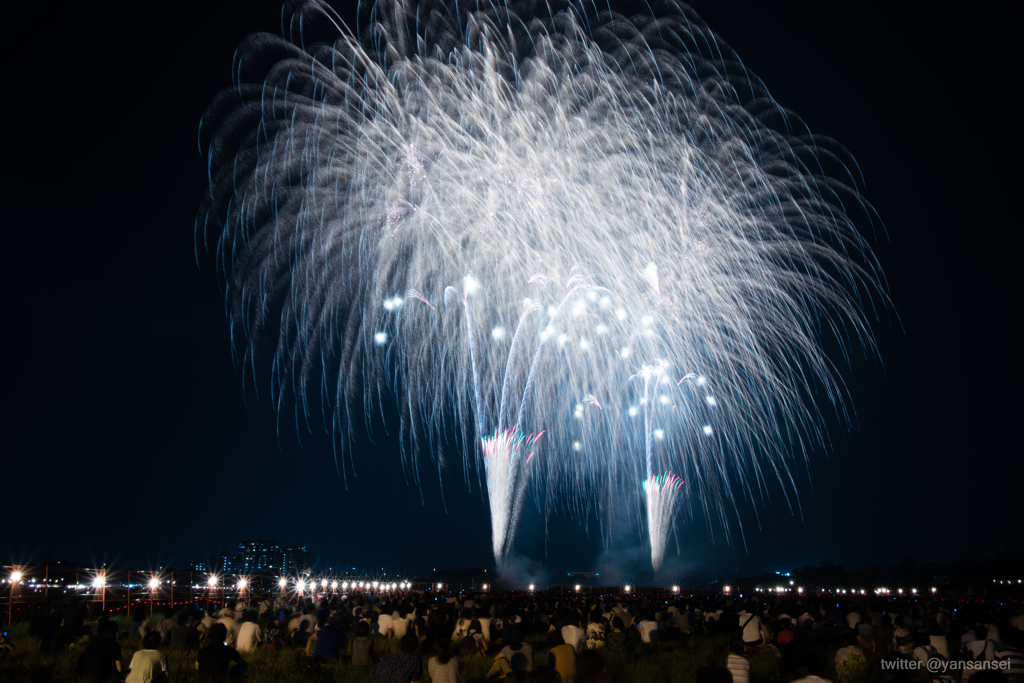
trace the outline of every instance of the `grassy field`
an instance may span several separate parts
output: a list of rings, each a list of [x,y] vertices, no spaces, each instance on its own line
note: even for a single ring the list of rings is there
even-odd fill
[[[727,644],[728,633],[648,645],[639,644],[629,653],[602,653],[603,666],[621,683],[690,683],[695,680],[695,670],[706,663],[713,647]],[[312,681],[318,683],[370,683],[376,668],[357,668],[344,661],[324,666],[310,664],[297,648],[276,652],[259,651],[244,656],[250,666],[246,680],[257,683]],[[73,673],[80,651],[75,649],[53,656],[41,653],[35,640],[26,634],[27,624],[14,626],[11,636],[18,650],[8,655],[0,665],[0,681],[7,683],[71,682],[77,680]],[[779,656],[772,649],[761,649],[751,654],[752,674],[751,683],[783,683],[794,676],[779,676]],[[172,683],[184,683],[195,680],[195,653],[164,651],[168,657]],[[535,672],[532,680],[538,683],[556,683],[560,680],[548,670],[548,649],[544,635],[535,635],[526,639],[533,645],[535,654]],[[472,656],[464,660],[463,682],[470,683],[483,681],[492,663],[492,657]],[[822,676],[836,681],[830,661],[838,645],[830,638],[822,638],[812,646],[824,664]],[[141,645],[138,638],[122,641],[122,651],[125,668]],[[398,641],[381,640],[374,645],[376,656],[398,650]],[[866,683],[883,679],[876,663],[866,675],[850,683]],[[423,682],[429,681],[425,655]],[[122,630],[128,631],[128,623],[120,621]]]

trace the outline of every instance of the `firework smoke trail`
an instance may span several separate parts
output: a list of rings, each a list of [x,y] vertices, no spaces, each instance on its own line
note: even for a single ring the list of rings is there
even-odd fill
[[[403,467],[417,481],[423,456],[444,467],[445,445],[456,432],[466,484],[483,471],[491,507],[496,559],[508,554],[527,484],[540,505],[584,520],[619,509],[646,510],[653,564],[660,564],[675,515],[703,517],[709,525],[734,514],[739,499],[762,500],[768,479],[778,479],[791,496],[793,462],[824,441],[816,392],[845,417],[845,393],[821,344],[822,333],[874,350],[863,308],[886,299],[880,271],[850,215],[869,217],[839,145],[807,133],[688,6],[671,4],[631,19],[584,4],[476,3],[472,7],[426,0],[369,6],[355,36],[325,4],[299,1],[284,8],[285,37],[254,34],[236,51],[235,85],[216,98],[202,120],[201,143],[209,161],[210,190],[200,209],[196,238],[216,235],[216,259],[223,278],[233,342],[247,377],[267,361],[279,421],[292,405],[297,429],[308,428],[318,400],[340,446],[339,469],[348,477],[347,443],[389,401],[398,403]],[[528,462],[512,445],[547,430]],[[658,381],[631,382],[642,368],[659,367]],[[592,396],[601,409],[575,410]]]

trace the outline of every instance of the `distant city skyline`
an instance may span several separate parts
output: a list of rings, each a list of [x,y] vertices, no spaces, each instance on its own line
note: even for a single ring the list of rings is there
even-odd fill
[[[256,574],[275,574],[282,575],[295,574],[309,570],[310,564],[309,552],[306,545],[293,544],[284,546],[271,536],[266,538],[261,535],[258,539],[240,541],[236,550],[232,552],[225,549],[207,559],[194,562],[187,567],[192,570],[219,573]]]

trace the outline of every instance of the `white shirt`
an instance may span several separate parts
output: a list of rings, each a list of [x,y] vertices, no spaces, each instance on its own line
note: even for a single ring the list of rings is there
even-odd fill
[[[230,617],[223,617],[217,620],[217,622],[224,625],[227,631],[227,638],[226,642],[230,647],[235,647],[239,630],[239,626],[237,621]]]
[[[491,618],[485,617],[478,618],[481,625],[481,631],[483,635],[485,640],[491,641]]]
[[[628,611],[620,607],[613,608],[613,615],[618,616],[621,620],[624,627],[630,627],[633,623],[633,615]]]
[[[305,628],[306,632],[311,635],[317,631],[317,620],[316,616],[307,614],[300,617],[299,620],[299,630]]]
[[[730,653],[727,660],[727,667],[732,674],[733,679],[733,683],[749,683],[750,665],[749,660],[742,656]]]
[[[520,650],[513,650],[507,646],[502,649],[501,653],[509,663],[513,670],[524,670],[528,672],[533,672],[534,660],[532,646],[528,643],[522,641]]]
[[[469,627],[471,620],[469,619],[459,619],[456,624],[453,634],[453,639],[465,637],[468,633]]]
[[[965,643],[965,650],[969,652],[972,659],[977,660],[983,657],[984,661],[993,661],[995,648],[994,643],[990,640],[981,641],[976,640]]]
[[[238,635],[236,648],[239,652],[248,653],[256,649],[258,645],[262,642],[262,634],[258,624],[254,622],[247,621],[240,626]]]
[[[158,673],[167,671],[167,661],[165,655],[157,650],[140,650],[135,652],[129,666],[130,672],[126,679],[126,683],[150,683]]]
[[[387,637],[389,629],[392,629],[394,624],[394,616],[386,614],[381,614],[378,618],[377,623],[378,633],[383,637]]]
[[[658,631],[658,625],[656,621],[644,620],[637,625],[641,635],[641,641],[644,643],[652,643],[651,634]],[[657,640],[657,636],[655,636],[655,640]]]
[[[561,628],[561,633],[565,643],[571,645],[578,653],[581,649],[580,641],[586,641],[586,632],[577,626],[570,624]]]
[[[946,637],[942,635],[930,635],[929,637],[930,645],[935,648],[938,653],[948,660],[950,656]]]
[[[407,617],[406,618],[396,617],[392,617],[391,626],[394,638],[403,638],[407,633],[411,624],[411,620]]]
[[[747,643],[753,643],[761,640],[761,623],[760,618],[756,615],[751,615],[745,612],[740,612],[740,624],[743,629],[742,639]]]
[[[926,663],[937,651],[929,645],[927,649],[919,646],[913,650],[913,659],[919,662]]]
[[[458,657],[452,656],[450,660],[445,664],[441,664],[436,657],[430,658],[428,662],[428,672],[432,683],[458,683],[461,679],[461,663]]]

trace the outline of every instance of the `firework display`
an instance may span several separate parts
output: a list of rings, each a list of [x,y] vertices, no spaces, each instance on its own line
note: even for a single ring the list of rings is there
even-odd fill
[[[202,122],[201,143],[209,161],[209,191],[198,214],[197,240],[215,244],[235,349],[257,384],[266,359],[279,417],[291,412],[300,427],[322,410],[342,449],[337,461],[343,474],[353,465],[344,447],[388,405],[397,405],[404,467],[416,477],[429,457],[441,468],[455,452],[468,485],[481,475],[490,505],[494,558],[508,557],[522,509],[532,500],[545,512],[603,521],[626,513],[648,537],[654,569],[661,567],[676,519],[732,517],[740,499],[761,499],[771,478],[794,496],[793,465],[824,441],[819,395],[830,411],[845,417],[846,394],[822,345],[823,336],[873,349],[864,307],[885,296],[877,263],[852,217],[871,220],[842,147],[808,133],[689,7],[671,3],[632,19],[583,3],[443,3],[380,3],[365,10],[358,31],[350,30],[326,4],[302,1],[284,8],[284,37],[254,34],[237,50],[233,85],[212,102]]]

